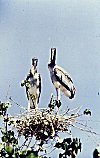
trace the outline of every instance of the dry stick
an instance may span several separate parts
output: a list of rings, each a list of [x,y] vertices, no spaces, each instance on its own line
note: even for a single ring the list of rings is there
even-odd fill
[[[27,108],[25,108],[16,102],[10,97],[8,98],[19,107],[25,110],[27,110]]]
[[[79,112],[82,107],[81,105],[81,107],[77,107],[77,108],[71,110],[67,110],[67,112],[65,112],[62,116],[66,115],[67,114],[77,110],[78,111],[74,113],[74,117],[76,114],[76,117],[78,117],[84,114],[79,114]],[[71,117],[72,117],[72,116],[71,115]]]
[[[42,115],[48,122],[50,120],[51,122],[52,119],[50,118],[54,118],[54,119],[58,118],[59,119],[59,123],[63,121],[64,121],[64,122],[67,127],[68,124],[80,130],[85,131],[89,133],[95,134],[96,135],[100,135],[100,134],[95,133],[97,132],[92,132],[91,130],[82,128],[74,125],[71,123],[70,122],[70,121],[73,122],[77,123],[81,125],[85,127],[89,127],[88,126],[81,123],[78,123],[79,122],[74,119],[82,115],[81,113],[81,115],[77,113],[75,114],[72,116],[67,116],[63,117],[65,114],[58,116],[56,114],[56,116],[52,114],[50,114],[50,116],[49,113],[50,112],[46,109],[41,109],[44,111],[40,112],[42,111],[33,111],[36,113],[31,114],[33,113],[30,113],[30,117],[34,116],[35,114],[36,116],[34,118],[37,116],[39,117],[39,115],[42,119]],[[78,109],[78,111],[76,112],[79,112],[81,107],[79,109],[77,108],[73,110],[70,110],[70,112],[75,110]],[[35,131],[36,132],[38,127],[37,127],[34,132],[35,135]],[[73,158],[76,156],[72,157],[74,156],[72,154],[71,158]],[[48,153],[50,153],[54,150],[56,149],[53,149],[53,150]],[[48,114],[49,116],[50,117],[48,117]],[[26,143],[25,141],[24,144]],[[49,118],[49,120],[47,119]],[[66,124],[67,122],[67,126]],[[23,145],[22,146],[23,148]]]
[[[56,150],[55,146],[51,151],[46,153],[42,155],[39,156],[41,157],[51,153],[55,150]]]
[[[100,135],[100,134],[97,134],[96,132],[86,129],[84,129],[80,127],[76,126],[72,124],[70,125],[76,128],[81,130],[82,131],[88,132],[96,135]]]
[[[77,122],[76,123],[81,125],[82,125],[82,126],[90,128],[90,129],[86,129],[88,130],[86,131],[86,130],[82,128],[83,130],[84,131],[94,134],[100,136],[100,134],[95,132],[91,130],[89,130],[92,129],[92,127],[88,127],[88,125],[85,125],[81,123]],[[80,126],[79,128],[81,128]]]
[[[27,137],[26,139],[22,145],[21,145],[20,149],[22,150],[24,146],[28,146],[26,145],[25,145],[28,139]]]
[[[71,110],[69,110],[69,113],[77,110],[79,111],[82,107],[81,105],[81,107],[77,107]]]
[[[74,153],[73,154],[73,150],[71,150],[71,158],[75,158],[76,157]]]
[[[34,148],[38,141],[39,140],[35,140],[35,142],[33,146],[30,148]]]
[[[74,122],[82,126],[87,127],[92,129],[92,127],[88,127],[90,126],[84,124],[77,121]]]
[[[9,84],[6,96],[6,100],[8,100],[8,96],[10,87],[10,84]]]
[[[49,115],[47,112],[47,116],[45,111],[45,109],[43,112],[37,111],[35,111],[35,114],[34,113],[29,116],[33,117],[31,116],[33,115],[34,116],[35,115],[35,117],[33,119],[37,117],[37,116],[43,119],[44,116],[45,120],[47,120],[48,123],[48,121],[52,122],[53,118],[56,119],[56,118],[60,120],[58,122],[59,124],[63,122],[67,129],[67,125],[68,127],[70,125],[81,130],[94,133],[95,135],[96,133],[97,132],[92,132],[92,131],[87,129],[87,130],[84,129],[80,127],[78,127],[74,125],[72,125],[73,124],[69,122],[74,122],[79,124],[85,127],[86,127],[86,125],[79,123],[76,121],[75,122],[75,118],[81,116],[78,114],[74,114],[74,116],[71,116],[67,117],[69,116],[64,117],[60,116],[60,117],[56,115],[56,116],[51,114]],[[36,133],[38,126],[37,127],[34,132],[33,135]],[[54,131],[53,127],[52,128]],[[49,116],[48,118],[48,114]],[[30,119],[32,119],[31,117]],[[26,118],[27,120],[27,117]]]
[[[27,147],[28,148],[32,140],[32,137],[28,138],[30,139],[28,144]]]

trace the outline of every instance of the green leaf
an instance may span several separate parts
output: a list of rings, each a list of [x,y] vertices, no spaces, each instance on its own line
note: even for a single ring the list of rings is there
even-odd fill
[[[22,88],[25,84],[25,80],[22,80],[21,84]]]
[[[12,158],[19,158],[14,154],[13,153]]]
[[[25,157],[27,158],[34,158],[36,156],[32,153],[31,153],[27,156]]]
[[[3,136],[2,139],[3,142],[6,142],[7,141],[7,137],[5,136]]]
[[[25,86],[29,88],[30,88],[30,83],[26,83]]]
[[[0,143],[0,151],[3,149],[4,145],[3,143]]]
[[[57,142],[54,147],[59,148],[61,148],[61,143]]]
[[[5,151],[8,153],[6,154],[13,155],[14,151],[14,148],[11,146],[5,146]]]
[[[62,141],[65,143],[66,141],[69,145],[71,142],[71,138],[66,138]]]
[[[91,117],[91,110],[89,109],[85,109],[84,111],[84,115],[90,115]]]
[[[38,158],[38,155],[37,157],[34,153],[30,153],[27,157],[26,155],[26,158]]]

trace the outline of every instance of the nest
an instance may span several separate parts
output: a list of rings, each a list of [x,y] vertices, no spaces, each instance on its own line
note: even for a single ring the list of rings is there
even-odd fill
[[[58,132],[63,132],[68,131],[68,127],[73,123],[71,122],[75,122],[75,118],[79,116],[79,114],[73,114],[69,116],[64,115],[67,113],[61,114],[57,114],[57,112],[52,111],[51,112],[49,108],[47,109],[34,109],[29,112],[27,112],[19,117],[14,120],[16,120],[14,124],[19,134],[19,135],[23,135],[26,137],[24,138],[31,137],[35,136],[37,140],[43,140],[43,141],[54,138],[56,135],[57,137]]]

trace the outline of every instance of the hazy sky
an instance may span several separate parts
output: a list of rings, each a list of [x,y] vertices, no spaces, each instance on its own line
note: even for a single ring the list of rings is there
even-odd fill
[[[83,106],[82,109],[83,110],[88,107],[92,110],[92,116],[91,118],[87,116],[86,119],[91,121],[86,122],[90,125],[95,132],[100,133],[100,107],[100,96],[97,94],[100,90],[100,0],[0,0],[0,99],[4,101],[6,97],[7,93],[17,102],[22,105],[26,107],[27,105],[27,100],[25,94],[24,88],[20,88],[20,82],[24,79],[28,72],[31,64],[31,58],[35,56],[39,59],[39,63],[38,68],[41,74],[42,78],[42,88],[41,103],[40,107],[46,107],[49,101],[51,93],[55,93],[53,94],[56,95],[55,90],[50,80],[49,72],[47,67],[48,59],[49,61],[50,49],[52,47],[57,47],[57,64],[61,66],[70,73],[77,89],[76,97],[71,101],[67,98],[62,95],[61,99],[62,101],[62,106],[63,110],[68,105],[71,109],[79,106]],[[94,149],[100,141],[100,137],[89,136],[89,134],[80,132],[76,130],[72,129],[72,133],[76,136],[80,136],[83,143],[83,149],[82,153],[77,157],[82,158],[87,158],[92,157],[92,153]],[[19,110],[11,111],[12,114],[17,114]],[[17,109],[19,108],[13,107]]]

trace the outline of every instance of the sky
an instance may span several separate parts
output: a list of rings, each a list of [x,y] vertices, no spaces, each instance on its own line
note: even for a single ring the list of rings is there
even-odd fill
[[[100,0],[33,0],[0,0],[0,100],[4,101],[10,96],[19,104],[27,108],[27,101],[25,93],[25,89],[20,86],[21,81],[25,78],[30,68],[31,64],[31,60],[33,57],[37,57],[39,61],[38,68],[42,78],[42,92],[39,107],[42,108],[46,107],[49,102],[51,93],[56,94],[55,90],[51,82],[49,73],[47,65],[49,60],[50,54],[50,49],[54,46],[57,50],[57,64],[65,69],[71,76],[77,89],[75,99],[70,100],[63,95],[61,97],[62,105],[61,109],[65,109],[68,105],[71,109],[82,106],[82,110],[90,108],[92,112],[92,117],[87,116],[84,118],[93,131],[95,131],[100,134],[100,113],[99,109],[100,103],[100,95],[97,93],[100,92]],[[72,128],[72,132],[75,137],[80,137],[83,143],[83,148],[82,153],[79,154],[78,158],[92,158],[92,153],[95,148],[100,142],[100,137],[91,135],[89,133],[83,132]],[[10,110],[11,114],[16,116],[19,112],[19,108],[15,105]],[[54,158],[56,153],[51,157]]]

